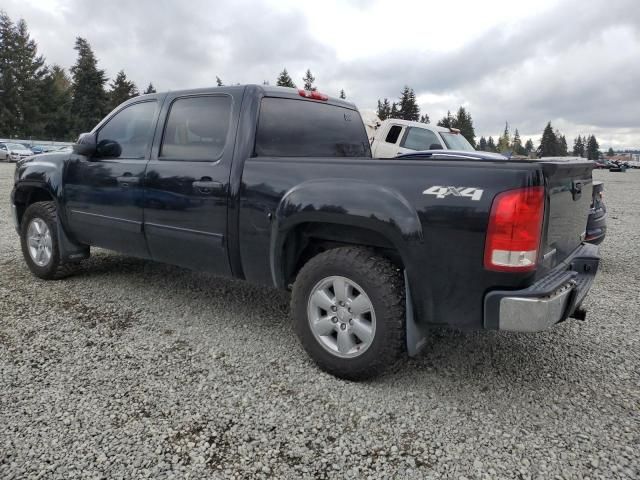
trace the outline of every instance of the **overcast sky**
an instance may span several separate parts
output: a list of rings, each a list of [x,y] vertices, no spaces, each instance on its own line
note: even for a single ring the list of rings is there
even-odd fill
[[[374,109],[378,98],[396,99],[405,83],[415,89],[422,113],[427,112],[433,122],[464,104],[473,116],[477,135],[499,136],[506,122],[537,143],[547,120],[566,134],[570,147],[576,134],[595,134],[604,148],[640,147],[640,4],[638,0],[493,0],[456,2],[336,0],[305,2],[287,0],[221,1],[110,0],[3,0],[3,7],[14,21],[24,17],[47,62],[69,67],[75,62],[74,37],[84,36],[92,45],[101,66],[111,78],[120,68],[143,89],[151,80],[159,91],[214,85],[216,74],[226,83],[275,83],[276,76],[285,66],[298,85],[307,67],[313,71],[319,90],[337,96],[342,87],[361,110]]]

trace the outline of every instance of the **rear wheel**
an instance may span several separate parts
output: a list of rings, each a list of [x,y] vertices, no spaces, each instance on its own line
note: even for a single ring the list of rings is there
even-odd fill
[[[307,352],[322,369],[338,377],[353,380],[361,380],[374,377],[395,366],[404,356],[405,347],[404,294],[402,276],[396,267],[387,259],[363,248],[345,247],[327,251],[318,255],[305,264],[299,273],[293,288],[292,310],[296,332]]]
[[[58,226],[56,205],[53,201],[34,203],[27,208],[22,218],[20,232],[22,251],[27,265],[33,274],[42,279],[57,279],[65,277],[71,273],[75,264],[61,262],[57,230]]]

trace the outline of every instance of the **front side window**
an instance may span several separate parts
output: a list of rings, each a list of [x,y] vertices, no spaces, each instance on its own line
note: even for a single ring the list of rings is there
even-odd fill
[[[427,150],[442,149],[442,146],[436,134],[430,130],[424,129],[424,128],[410,127],[401,145],[403,147],[409,149],[418,151]]]
[[[385,140],[388,144],[389,143],[395,144],[397,141],[399,137],[402,130],[402,127],[398,125],[395,125],[390,128],[386,138]]]
[[[115,114],[100,130],[97,137],[98,145],[97,144],[98,157],[102,149],[109,152],[108,156],[121,158],[136,159],[144,158],[152,138],[152,127],[155,116],[156,102],[151,101],[132,104]]]
[[[205,160],[214,161],[220,158],[224,150],[230,125],[232,101],[230,96],[225,95],[221,96],[205,96],[180,98],[174,101],[169,112],[163,136],[160,154],[160,158],[167,160],[171,159],[180,160]]]
[[[258,156],[287,157],[370,157],[371,153],[368,138],[362,121],[358,112],[344,107],[324,103],[293,99],[267,97],[262,100],[256,136],[255,153]]]

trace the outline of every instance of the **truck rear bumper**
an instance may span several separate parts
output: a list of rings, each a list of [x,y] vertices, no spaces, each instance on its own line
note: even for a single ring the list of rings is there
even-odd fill
[[[492,291],[485,296],[484,307],[484,328],[524,332],[535,332],[545,330],[573,315],[578,316],[580,306],[592,284],[599,265],[598,247],[591,244],[584,244],[579,247],[566,259],[543,278],[526,289],[514,291]]]

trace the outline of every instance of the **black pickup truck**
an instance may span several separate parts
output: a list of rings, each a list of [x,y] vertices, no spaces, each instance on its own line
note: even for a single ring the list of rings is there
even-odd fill
[[[355,105],[314,92],[252,85],[181,91],[135,97],[114,110],[88,134],[82,134],[73,152],[36,155],[17,165],[11,201],[26,263],[35,276],[46,279],[62,278],[87,256],[92,245],[135,256],[292,290],[291,305],[294,327],[305,349],[321,368],[343,378],[360,379],[374,376],[420,350],[431,326],[448,326],[461,329],[496,329],[529,332],[543,330],[570,317],[585,317],[581,305],[598,268],[598,247],[583,242],[592,194],[592,162],[566,159],[517,160],[471,152],[432,152],[385,160],[372,158],[363,122]]]

